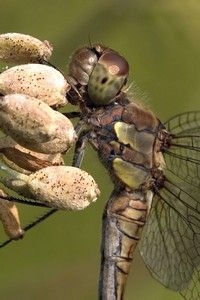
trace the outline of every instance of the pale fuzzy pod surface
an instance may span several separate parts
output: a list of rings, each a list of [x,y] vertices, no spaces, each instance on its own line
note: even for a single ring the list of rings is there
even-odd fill
[[[64,165],[64,161],[63,157],[61,153],[51,154],[40,153],[38,152],[32,151],[21,146],[15,142],[12,138],[8,136],[3,136],[5,137],[0,138],[0,152],[1,158],[5,164],[12,168],[13,169],[22,173],[29,174],[45,167],[52,165],[58,166],[59,165]]]
[[[66,93],[70,90],[70,86],[67,81],[61,73],[57,70],[52,67],[40,64],[24,64],[26,65],[21,65],[10,68],[0,74],[0,93],[4,95],[11,94],[23,94],[37,98],[48,104],[49,106],[58,107],[65,106],[68,102],[66,97]]]
[[[16,33],[6,33],[4,34],[0,34],[0,59],[5,61],[9,63],[20,63],[39,62],[43,60],[48,61],[52,54],[53,48],[51,44],[47,41],[41,41],[36,38],[26,34]]]
[[[0,219],[2,223],[5,233],[11,238],[16,240],[22,238],[24,234],[24,232],[22,228],[21,228],[18,210],[16,204],[14,203],[1,198],[1,197],[5,197],[7,196],[1,189],[0,192]]]
[[[70,166],[49,166],[29,175],[26,175],[12,170],[7,167],[2,168],[6,173],[6,175],[0,179],[6,186],[16,191],[21,193],[21,194],[42,202],[50,207],[67,210],[79,210],[83,209],[96,200],[100,193],[97,184],[91,175],[84,171],[78,168]]]
[[[0,97],[0,126],[3,132],[13,138],[17,142],[24,147],[37,152],[46,153],[58,153],[66,151],[69,147],[75,143],[76,139],[76,134],[73,125],[69,119],[59,112],[52,109],[44,102],[29,96],[21,94],[12,94]]]

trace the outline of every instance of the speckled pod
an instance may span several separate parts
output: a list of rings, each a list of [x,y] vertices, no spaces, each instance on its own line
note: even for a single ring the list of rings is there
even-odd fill
[[[52,109],[45,103],[35,98],[20,94],[13,94],[0,97],[0,126],[2,131],[13,138],[18,143],[24,147],[37,152],[48,153],[58,153],[66,151],[76,140],[76,135],[72,124],[70,120],[60,113]]]
[[[13,139],[8,136],[7,136],[0,138],[0,154],[2,155],[2,159],[6,164],[7,165],[13,169],[22,173],[29,174],[45,167],[53,165],[57,166],[60,165],[64,165],[64,160],[61,153],[53,154],[48,154],[36,152],[27,149],[23,147],[16,143]]]
[[[44,60],[48,61],[52,53],[53,49],[49,42],[45,40],[44,42],[41,41],[29,35],[18,33],[6,33],[0,35],[0,59],[3,60],[7,62],[16,63],[20,63],[39,62],[43,60]]]
[[[1,198],[2,196],[4,197],[8,196],[1,190],[0,191],[0,219],[3,225],[4,230],[7,235],[11,238],[16,240],[22,238],[24,234],[24,232],[21,227],[20,222],[18,211],[18,210],[15,204],[14,203]]]
[[[39,99],[51,106],[57,107],[66,105],[67,103],[66,94],[70,87],[63,75],[57,70],[52,67],[44,65],[38,64],[28,64],[24,65],[21,65],[10,68],[0,74],[0,93],[4,95],[16,93],[25,94]]]
[[[59,209],[80,210],[85,208],[92,202],[96,201],[97,197],[100,193],[97,185],[93,178],[86,172],[78,168],[73,167],[69,166],[51,166],[40,170],[30,175],[25,175],[11,170],[6,167],[1,168],[9,172],[8,176],[1,178],[2,182],[9,187],[25,196],[31,197],[46,204],[46,205],[50,207],[54,207]]]

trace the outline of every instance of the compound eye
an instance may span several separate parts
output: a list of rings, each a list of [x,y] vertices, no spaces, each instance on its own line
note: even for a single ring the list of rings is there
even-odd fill
[[[127,78],[129,71],[129,67],[128,63],[124,57],[113,51],[108,51],[110,52],[105,52],[100,58],[98,62],[103,65],[107,68],[109,74],[115,76],[126,76]]]
[[[129,71],[129,67],[128,63],[125,58],[120,55],[116,52],[110,49],[106,49],[99,59],[92,72],[89,79],[88,86],[88,92],[90,99],[95,106],[107,105],[115,100],[115,98],[125,83],[127,79]]]
[[[69,65],[69,75],[76,80],[79,84],[83,85],[87,85],[89,81],[89,78],[94,67],[98,61],[97,55],[92,50],[85,47],[77,50],[72,57],[71,61]]]

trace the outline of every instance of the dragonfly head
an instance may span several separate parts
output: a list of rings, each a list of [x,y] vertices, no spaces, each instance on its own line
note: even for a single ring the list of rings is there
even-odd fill
[[[72,98],[69,94],[74,92],[78,94],[77,100],[73,104],[77,104],[77,102],[84,102],[85,106],[92,107],[105,106],[115,101],[117,96],[119,95],[123,87],[126,83],[129,72],[129,67],[128,63],[125,58],[115,51],[109,48],[107,48],[101,45],[95,45],[89,48],[86,47],[78,49],[74,54],[69,65],[69,79],[72,86],[72,90],[70,91],[68,96],[74,100],[74,94]]]

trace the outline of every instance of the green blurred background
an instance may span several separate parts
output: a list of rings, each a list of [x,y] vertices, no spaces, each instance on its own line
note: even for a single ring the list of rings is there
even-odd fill
[[[190,0],[146,1],[142,0],[126,1],[86,1],[43,0],[39,1],[25,0],[18,1],[8,0],[0,2],[0,32],[18,32],[30,34],[41,39],[46,39],[52,42],[54,46],[54,53],[52,62],[65,71],[68,59],[76,48],[89,43],[89,41],[103,43],[121,52],[129,61],[131,70],[130,77],[130,82],[136,82],[138,94],[147,106],[151,107],[161,120],[166,120],[177,113],[189,110],[200,109],[200,58],[199,54],[200,46],[200,0]],[[89,149],[83,166],[97,179],[102,191],[102,196],[96,203],[83,212],[60,212],[50,218],[45,222],[28,233],[22,241],[14,242],[0,251],[0,295],[3,300],[43,299],[54,300],[70,299],[77,300],[88,300],[97,299],[97,287],[100,255],[101,217],[103,209],[112,187],[105,169],[101,166],[93,152]],[[127,287],[126,300],[182,299],[179,295],[167,290],[152,279],[137,253]],[[20,207],[22,218],[26,222],[42,211],[33,208],[29,209]]]

